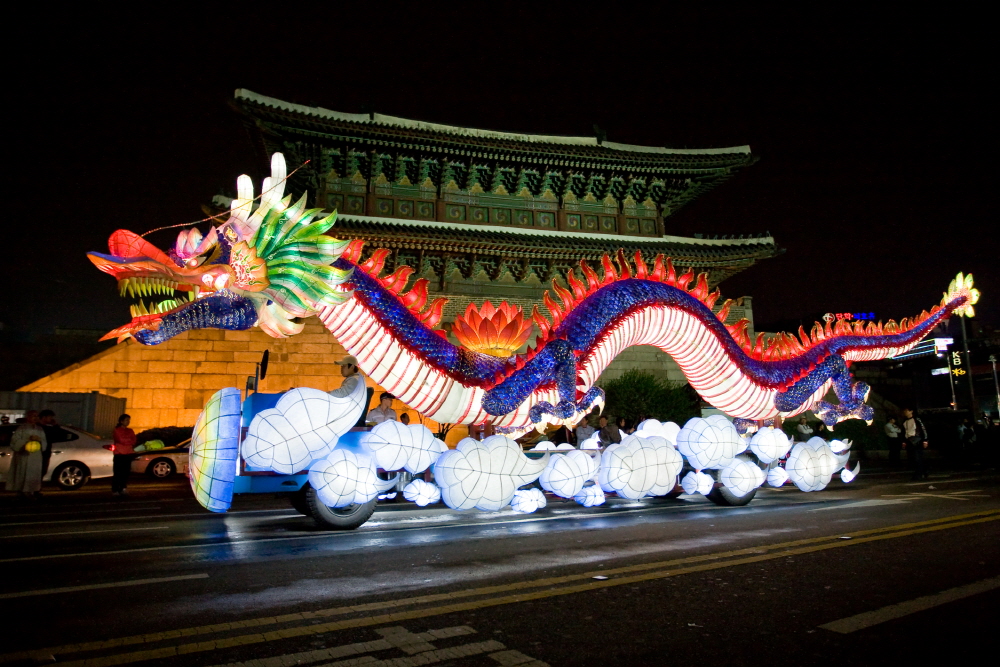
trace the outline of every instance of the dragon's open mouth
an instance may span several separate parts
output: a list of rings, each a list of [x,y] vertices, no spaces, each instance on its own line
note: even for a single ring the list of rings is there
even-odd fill
[[[136,275],[118,279],[119,294],[123,297],[138,298],[137,302],[130,305],[130,313],[132,318],[130,322],[107,333],[100,339],[122,338],[144,329],[157,330],[164,316],[180,311],[205,294],[199,286],[178,282],[164,275]],[[156,297],[167,297],[159,301]],[[152,297],[147,303],[145,297]]]
[[[158,331],[164,317],[181,311],[197,300],[215,292],[211,279],[203,286],[207,274],[202,267],[194,266],[189,267],[179,266],[165,253],[131,232],[120,230],[113,235],[109,244],[110,254],[92,252],[87,255],[99,270],[116,277],[120,296],[133,299],[130,309],[131,320],[125,325],[118,327],[104,335],[101,340],[116,338],[121,340],[141,330]]]

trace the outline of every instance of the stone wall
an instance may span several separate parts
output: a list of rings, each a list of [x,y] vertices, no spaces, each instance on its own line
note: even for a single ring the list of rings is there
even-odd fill
[[[312,387],[328,391],[339,387],[342,379],[336,362],[348,354],[316,318],[310,318],[301,334],[285,339],[274,339],[256,328],[240,332],[207,329],[185,332],[158,346],[144,346],[129,340],[84,361],[21,387],[20,391],[53,392],[85,392],[96,391],[125,399],[135,427],[142,429],[160,426],[193,425],[202,408],[213,393],[224,387],[232,386],[243,388],[265,349],[271,349],[267,378],[261,383],[260,390],[269,393],[283,392],[294,387]],[[377,394],[383,390],[369,380]],[[397,411],[405,407],[397,403]]]

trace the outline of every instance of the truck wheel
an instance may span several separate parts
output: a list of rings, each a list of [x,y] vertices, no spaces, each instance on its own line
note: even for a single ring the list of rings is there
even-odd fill
[[[312,516],[308,501],[306,497],[306,493],[310,487],[308,481],[300,490],[290,494],[288,496],[292,506],[296,511],[305,516]]]
[[[329,507],[321,502],[314,488],[308,486],[304,495],[309,507],[309,514],[320,527],[329,528],[337,530],[349,530],[357,528],[366,522],[374,512],[377,501],[375,499],[363,504],[353,504],[346,507],[338,508]]]
[[[707,496],[710,501],[719,506],[746,506],[755,496],[757,489],[755,488],[744,496],[738,496],[734,494],[726,486],[718,485]]]

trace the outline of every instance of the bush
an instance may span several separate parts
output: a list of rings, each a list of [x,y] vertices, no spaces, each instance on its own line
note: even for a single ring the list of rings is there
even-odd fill
[[[624,416],[632,426],[642,419],[651,418],[661,421],[673,421],[682,425],[689,419],[700,415],[700,402],[697,396],[689,386],[659,380],[649,373],[638,369],[632,369],[625,372],[620,378],[601,383],[606,396],[606,404],[605,413],[614,419]]]

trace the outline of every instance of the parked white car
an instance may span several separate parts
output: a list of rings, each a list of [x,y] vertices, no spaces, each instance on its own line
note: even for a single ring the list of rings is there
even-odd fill
[[[171,478],[175,473],[188,474],[188,455],[190,438],[176,446],[152,451],[138,453],[132,463],[131,468],[132,473],[143,473],[158,479]]]
[[[112,477],[113,455],[109,448],[114,443],[77,428],[62,426],[65,430],[76,436],[74,440],[55,443],[48,470],[42,481],[51,481],[64,490],[75,490],[81,488],[92,478]],[[0,482],[5,481],[10,464],[12,452],[9,444],[11,435],[18,425],[12,424],[0,427]]]

